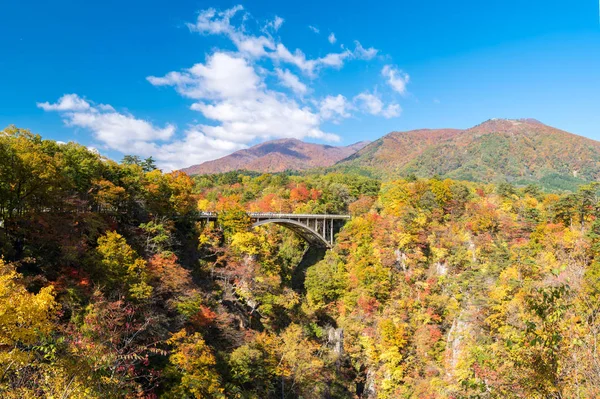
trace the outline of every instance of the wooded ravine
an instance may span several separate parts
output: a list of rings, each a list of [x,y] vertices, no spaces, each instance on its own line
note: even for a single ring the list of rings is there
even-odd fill
[[[0,397],[5,398],[430,398],[600,398],[600,217],[600,183],[581,184],[576,191],[544,192],[537,184],[482,183],[422,175],[427,168],[419,164],[409,165],[416,174],[386,176],[386,180],[345,171],[264,174],[238,171],[198,176],[157,170],[152,160],[129,156],[119,164],[75,143],[61,144],[12,126],[0,133]],[[247,212],[351,214],[332,248],[321,254],[287,228],[271,224],[252,229]],[[200,223],[198,211],[218,213],[217,223]],[[365,149],[355,163],[366,166]]]

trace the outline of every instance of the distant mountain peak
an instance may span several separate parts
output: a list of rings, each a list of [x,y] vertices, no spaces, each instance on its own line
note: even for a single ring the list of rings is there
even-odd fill
[[[522,124],[530,124],[545,125],[537,119],[531,118],[518,118],[514,119],[510,118],[492,118],[476,126],[489,125],[496,125],[503,124],[515,126]]]
[[[520,118],[522,119],[518,119],[518,121],[528,123],[544,125],[545,124],[536,119],[532,118]]]
[[[535,183],[552,190],[573,189],[579,184],[600,179],[600,143],[550,126],[532,118],[510,119],[494,118],[466,130],[448,129],[416,130],[404,132],[393,132],[366,146],[352,156],[339,162],[332,168],[342,170],[355,170],[386,178],[395,178],[411,175],[422,177],[441,176],[455,179],[488,182],[508,181],[518,185]]]
[[[182,170],[189,174],[202,174],[221,173],[236,170],[247,170],[268,173],[281,172],[287,170],[304,170],[319,167],[328,167],[358,151],[370,142],[365,141],[352,144],[348,146],[335,146],[311,143],[307,143],[294,138],[282,138],[261,143],[252,147],[235,152],[227,156],[200,164],[191,166]]]

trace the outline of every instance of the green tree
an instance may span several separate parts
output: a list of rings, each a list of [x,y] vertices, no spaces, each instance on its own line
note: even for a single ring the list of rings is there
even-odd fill
[[[110,288],[121,290],[131,298],[139,300],[148,299],[152,291],[152,287],[147,284],[146,261],[139,257],[131,247],[127,243],[124,237],[113,231],[109,231],[98,239],[98,246],[97,251],[100,257],[100,270],[104,277],[103,281],[107,283]]]

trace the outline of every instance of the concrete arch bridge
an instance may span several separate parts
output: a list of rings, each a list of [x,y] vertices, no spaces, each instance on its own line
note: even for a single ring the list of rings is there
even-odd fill
[[[335,242],[335,236],[343,226],[351,217],[347,215],[313,214],[266,213],[259,213],[247,212],[253,224],[253,227],[257,227],[271,223],[283,226],[291,230],[308,242],[311,246],[321,248],[331,248]],[[202,222],[218,222],[218,213],[212,212],[200,212],[197,219]]]

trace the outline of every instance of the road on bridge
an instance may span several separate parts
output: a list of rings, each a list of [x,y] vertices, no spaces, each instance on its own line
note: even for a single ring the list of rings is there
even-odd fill
[[[309,214],[271,213],[265,213],[247,212],[248,215],[252,221],[254,227],[260,226],[271,223],[281,225],[293,231],[307,241],[310,245],[327,248],[331,248],[335,242],[335,236],[343,226],[347,220],[351,219],[351,215]],[[218,222],[218,213],[214,212],[198,212],[198,218],[200,221],[213,222]]]

